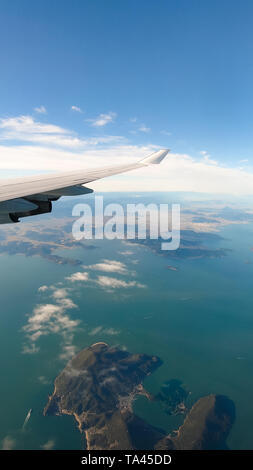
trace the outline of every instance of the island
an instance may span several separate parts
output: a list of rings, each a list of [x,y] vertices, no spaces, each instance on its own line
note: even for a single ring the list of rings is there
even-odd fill
[[[132,409],[132,403],[137,394],[142,394],[150,398],[142,383],[145,377],[151,373],[162,363],[158,357],[144,354],[133,354],[114,347],[110,347],[105,343],[100,342],[80,351],[66,366],[56,379],[54,392],[44,410],[44,415],[56,414],[70,414],[74,416],[78,424],[80,432],[85,434],[87,449],[134,449],[134,444],[132,435],[136,434],[136,427],[144,428],[143,421],[134,416]],[[157,438],[162,438],[163,434],[158,432]],[[155,434],[155,429],[152,433],[147,429],[148,434]]]
[[[84,448],[91,450],[101,450],[118,449],[122,450],[141,449],[189,449],[226,448],[225,442],[234,420],[234,405],[228,398],[220,395],[210,395],[200,398],[193,406],[187,415],[181,427],[171,435],[167,435],[164,430],[156,428],[133,413],[133,401],[139,395],[143,395],[149,400],[157,399],[143,387],[143,380],[163,363],[159,357],[145,354],[132,354],[116,347],[111,347],[103,341],[92,345],[82,350],[68,362],[66,366],[55,380],[53,394],[49,397],[48,402],[44,409],[44,416],[66,414],[74,416],[84,440]],[[180,387],[180,400],[184,393]]]
[[[223,449],[227,449],[226,440],[235,418],[235,408],[233,403],[227,396],[211,394],[200,398],[193,406],[187,415],[183,424],[177,431],[174,431],[175,436],[167,436],[155,445],[155,449],[195,450],[202,450]]]

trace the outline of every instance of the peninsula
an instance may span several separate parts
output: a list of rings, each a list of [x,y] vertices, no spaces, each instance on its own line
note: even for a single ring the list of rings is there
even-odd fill
[[[163,363],[157,356],[150,356],[146,354],[132,354],[101,342],[84,349],[71,359],[55,380],[54,393],[50,396],[43,415],[55,415],[66,414],[73,415],[77,422],[80,432],[85,438],[85,447],[90,450],[117,449],[125,450],[136,449],[191,449],[224,448],[226,439],[234,420],[234,404],[226,397],[218,395],[209,395],[198,400],[193,406],[187,415],[183,424],[173,435],[166,435],[165,431],[156,428],[134,414],[132,404],[137,395],[143,395],[150,400],[156,399],[148,393],[143,386],[143,380]]]

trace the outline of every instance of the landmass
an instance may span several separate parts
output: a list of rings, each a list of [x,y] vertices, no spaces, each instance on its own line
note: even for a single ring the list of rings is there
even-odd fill
[[[35,218],[29,217],[18,224],[1,225],[0,232],[0,253],[9,255],[20,254],[27,256],[39,256],[55,263],[60,264],[80,265],[83,261],[59,254],[55,250],[62,249],[69,251],[78,248],[89,250],[99,248],[89,240],[74,240],[72,233],[72,226],[75,219],[71,214],[74,203],[88,202],[93,210],[94,206],[94,197],[70,200],[65,199],[56,203],[52,214],[44,214]],[[215,247],[214,243],[222,241],[222,237],[218,234],[219,230],[227,225],[242,223],[251,223],[253,219],[253,213],[247,209],[230,207],[218,201],[204,201],[188,200],[183,202],[181,209],[180,223],[181,229],[181,238],[180,249],[173,251],[165,251],[161,250],[162,239],[151,240],[147,232],[147,240],[136,239],[127,241],[131,243],[136,243],[170,259],[217,258],[226,256],[229,251],[220,247]],[[129,193],[126,198],[122,198],[120,202],[124,208],[131,199],[136,203],[135,198]],[[106,196],[105,202],[113,200]],[[174,270],[174,267],[169,265],[168,269]],[[168,200],[172,197],[168,193]],[[104,222],[109,219],[105,218]]]
[[[140,425],[141,420],[135,419],[132,409],[132,404],[135,397],[140,394],[150,397],[142,384],[144,378],[158,367],[162,363],[158,357],[144,354],[132,354],[114,347],[110,347],[105,343],[97,343],[78,353],[68,364],[56,379],[54,392],[44,410],[44,415],[55,414],[70,414],[74,416],[78,424],[80,432],[85,434],[88,449],[133,449],[133,444],[130,429],[135,426],[134,420]],[[160,432],[159,437],[163,437]]]
[[[187,415],[183,424],[178,430],[174,432],[175,437],[167,436],[155,445],[155,449],[195,450],[204,450],[223,449],[227,448],[226,441],[235,418],[235,408],[233,402],[225,396],[212,394],[201,398],[195,403]]]
[[[187,411],[187,407],[186,403],[189,396],[190,392],[185,389],[181,382],[177,379],[172,379],[167,381],[163,384],[159,393],[155,396],[155,400],[159,401],[166,414],[170,415],[183,414]]]
[[[170,259],[190,259],[213,258],[222,258],[232,251],[226,248],[209,248],[202,243],[216,242],[222,239],[219,235],[212,233],[201,233],[188,230],[181,230],[180,235],[180,245],[178,249],[174,250],[162,250],[162,244],[165,240],[160,237],[153,239],[147,235],[147,239],[139,239],[137,238],[128,240],[129,243],[134,243],[140,246],[146,247],[155,253]],[[167,268],[171,269],[170,264]]]
[[[34,256],[38,256],[58,264],[63,264],[78,265],[82,264],[82,260],[57,254],[57,250],[64,250],[66,254],[72,250],[78,248],[85,250],[91,250],[98,249],[98,245],[94,245],[90,240],[75,240],[72,234],[72,225],[74,220],[66,217],[60,218],[53,218],[49,219],[41,220],[22,221],[20,224],[6,225],[1,226],[0,237],[0,254],[5,254],[12,255],[21,254],[27,257]],[[217,233],[201,232],[185,229],[181,231],[181,237],[179,249],[172,251],[165,251],[161,249],[161,243],[165,241],[159,237],[157,240],[151,239],[147,231],[147,238],[143,240],[137,238],[126,241],[130,243],[135,243],[141,246],[146,247],[158,254],[165,256],[172,259],[212,258],[223,257],[231,250],[220,248],[210,248],[204,244],[213,244],[223,239]],[[169,264],[168,269],[175,270],[179,269]]]
[[[5,254],[12,255],[21,254],[28,257],[38,256],[53,262],[57,264],[77,266],[82,264],[82,260],[57,254],[56,250],[62,250],[66,253],[76,248],[80,248],[84,250],[92,250],[98,248],[87,240],[80,242],[74,239],[72,233],[72,226],[73,220],[66,218],[52,218],[49,223],[48,219],[44,220],[35,220],[21,222],[20,224],[6,225],[1,226],[0,237],[0,254]]]
[[[157,356],[150,356],[146,354],[132,354],[115,347],[110,347],[105,343],[101,342],[84,349],[71,359],[55,380],[53,393],[50,397],[44,411],[44,415],[59,415],[64,414],[73,415],[77,422],[80,431],[85,440],[84,448],[91,450],[118,449],[124,450],[137,449],[207,449],[226,448],[225,442],[234,420],[234,405],[227,397],[219,395],[210,395],[200,398],[193,406],[187,415],[182,426],[171,435],[167,435],[164,430],[156,428],[134,414],[132,405],[135,398],[139,395],[144,395],[148,400],[161,399],[165,402],[168,398],[169,414],[178,409],[185,414],[184,400],[188,394],[182,387],[180,382],[168,382],[174,393],[169,397],[163,390],[160,397],[153,397],[143,386],[143,380],[163,363]]]

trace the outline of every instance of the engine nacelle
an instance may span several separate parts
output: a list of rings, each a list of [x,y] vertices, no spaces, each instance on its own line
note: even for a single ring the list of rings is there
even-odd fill
[[[13,219],[17,218],[17,219],[30,216],[47,213],[51,213],[52,209],[52,205],[51,201],[34,201],[35,205],[36,203],[37,208],[35,209],[23,212],[16,212],[10,215],[15,218]]]
[[[18,212],[23,212],[30,211],[36,209],[37,209],[37,202],[36,204],[23,198],[17,198],[10,200],[4,201],[0,203],[0,214],[8,214]]]
[[[10,214],[4,213],[6,214],[0,214],[0,224],[16,223],[19,222],[18,218],[11,214]]]
[[[40,193],[25,197],[18,198],[1,202],[0,203],[0,224],[13,223],[19,222],[19,219],[26,217],[40,214],[49,213],[52,211],[52,201],[56,201],[62,196],[79,196],[91,193],[93,192],[93,190],[82,185],[73,185],[75,186],[65,187],[53,190],[46,193]]]

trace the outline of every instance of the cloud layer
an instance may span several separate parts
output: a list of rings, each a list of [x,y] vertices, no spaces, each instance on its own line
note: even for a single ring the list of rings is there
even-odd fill
[[[97,117],[93,119],[88,119],[85,121],[92,123],[90,124],[94,127],[103,127],[112,122],[113,122],[117,115],[115,112],[110,112],[106,114],[101,114]]]
[[[129,143],[125,136],[100,134],[85,138],[78,135],[73,131],[50,123],[40,122],[28,114],[15,117],[0,119],[0,170],[19,171],[27,172],[34,171],[39,172],[60,171],[69,171],[84,168],[94,168],[130,162],[131,163],[146,156],[160,147],[156,145],[136,145]],[[253,174],[250,168],[242,167],[242,158],[238,163],[238,167],[229,167],[222,164],[208,154],[207,150],[199,150],[199,156],[194,158],[188,154],[171,153],[161,165],[154,166],[152,169],[148,167],[123,175],[119,175],[91,183],[91,187],[96,190],[105,191],[188,191],[216,193],[247,194],[253,194]],[[101,114],[96,118],[88,120],[92,127],[103,128],[115,119],[116,113]],[[142,130],[143,131],[149,129],[144,126]]]
[[[66,285],[62,282],[50,286],[43,285],[38,288],[38,292],[42,300],[46,295],[47,301],[38,303],[29,315],[26,323],[22,329],[25,334],[25,341],[22,352],[25,354],[35,354],[40,350],[39,343],[39,339],[44,336],[51,334],[55,334],[60,336],[62,340],[61,345],[61,351],[58,359],[66,361],[72,357],[76,352],[76,348],[74,344],[74,335],[81,325],[81,320],[72,318],[69,311],[79,308],[72,298],[75,291],[82,285],[89,288],[93,287],[101,289],[110,295],[121,290],[146,288],[145,285],[135,280],[126,280],[125,275],[136,275],[136,273],[128,269],[126,264],[117,260],[104,259],[95,264],[84,267],[87,271],[78,271],[64,278]],[[111,336],[118,335],[119,331],[113,328],[104,328],[100,326],[93,329],[89,334],[92,336],[98,333]],[[46,380],[43,376],[38,379],[42,383]],[[95,271],[106,273],[107,275],[96,274]],[[87,270],[92,271],[92,277]],[[124,278],[115,277],[116,274]]]
[[[105,259],[100,262],[92,265],[87,266],[87,268],[92,270],[101,271],[109,273],[128,274],[128,270],[125,264],[121,262],[116,260],[111,260]]]
[[[59,288],[56,286],[52,286],[47,289],[51,292],[51,297],[54,301],[54,303],[37,304],[28,318],[27,324],[23,327],[26,337],[26,341],[23,348],[23,353],[28,354],[33,354],[39,351],[38,340],[43,336],[54,333],[60,335],[63,341],[63,349],[61,355],[61,359],[66,359],[76,352],[72,343],[75,330],[80,324],[80,320],[76,319],[72,319],[67,311],[71,309],[77,308],[77,306],[69,296],[70,289],[66,288]],[[46,292],[45,286],[42,285],[43,289],[39,288],[39,292]]]

